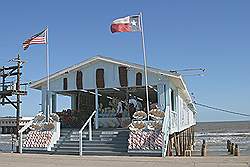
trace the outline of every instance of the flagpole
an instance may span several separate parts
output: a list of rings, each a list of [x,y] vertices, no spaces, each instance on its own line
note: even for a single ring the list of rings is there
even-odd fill
[[[147,70],[147,63],[146,54],[145,41],[144,36],[143,23],[142,16],[142,12],[140,12],[141,31],[142,43],[143,52],[144,66],[145,83],[146,87],[146,96],[147,112],[147,118],[149,121],[149,100],[148,85]]]
[[[46,66],[47,80],[47,84],[46,99],[46,114],[45,112],[46,118],[46,122],[49,122],[50,106],[49,105],[49,49],[48,34],[48,28],[47,26],[46,39]]]

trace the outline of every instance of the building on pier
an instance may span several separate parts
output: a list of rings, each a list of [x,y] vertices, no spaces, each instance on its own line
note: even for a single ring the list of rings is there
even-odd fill
[[[196,110],[183,78],[179,73],[162,70],[150,67],[147,68],[149,100],[150,106],[150,111],[146,110],[146,102],[145,83],[144,66],[137,64],[101,56],[96,56],[50,75],[48,99],[46,101],[47,83],[47,78],[43,78],[31,84],[31,88],[42,91],[42,111],[46,113],[46,105],[48,105],[50,113],[56,113],[61,117],[61,128],[81,128],[88,119],[91,114],[95,111],[93,127],[95,130],[125,128],[130,129],[128,140],[128,152],[131,153],[160,152],[164,155],[171,155],[175,151],[177,155],[184,155],[185,150],[191,150],[193,143],[193,127],[196,123]],[[57,95],[61,95],[70,97],[71,108],[63,111],[58,111],[56,106],[61,104],[57,99]],[[133,106],[136,112],[141,111],[142,117],[135,117],[131,117],[131,110],[129,104],[130,99],[134,99],[140,107]],[[121,116],[117,117],[117,109],[119,101],[123,103],[123,111]],[[156,114],[160,114],[164,113],[162,117]]]

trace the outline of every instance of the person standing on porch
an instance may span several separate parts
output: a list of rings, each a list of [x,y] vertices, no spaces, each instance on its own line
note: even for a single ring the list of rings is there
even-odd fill
[[[129,111],[130,119],[132,120],[133,119],[133,115],[136,111],[137,104],[136,97],[130,96],[129,103]]]
[[[136,111],[141,111],[143,107],[142,108],[142,104],[138,98],[136,98],[137,103],[136,107]]]
[[[123,127],[122,126],[122,115],[124,111],[124,103],[121,98],[120,101],[118,103],[117,108],[116,117],[119,123],[118,129],[119,128]]]

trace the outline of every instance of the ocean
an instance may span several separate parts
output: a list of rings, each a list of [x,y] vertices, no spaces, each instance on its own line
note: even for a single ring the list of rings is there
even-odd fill
[[[239,145],[240,151],[240,155],[250,155],[250,121],[232,121],[228,122],[198,122],[195,128],[195,141],[194,154],[196,155],[200,155],[200,151],[202,142],[202,140],[205,140],[207,145],[207,150],[208,156],[219,155],[230,155],[228,154],[226,146],[227,140],[229,140],[234,143]],[[0,152],[11,152],[12,150],[12,146],[11,135],[7,134],[0,134]]]
[[[15,149],[15,144],[17,143],[13,142],[13,149],[12,146],[12,138],[10,134],[0,134],[0,152],[9,152],[13,151],[14,153]]]
[[[197,153],[200,153],[202,142],[202,140],[205,140],[207,145],[207,150],[208,156],[211,155],[230,155],[227,151],[227,140],[229,140],[233,143],[237,144],[239,146],[240,150],[240,155],[250,155],[250,121],[230,121],[226,122],[198,122],[195,128],[195,149]]]

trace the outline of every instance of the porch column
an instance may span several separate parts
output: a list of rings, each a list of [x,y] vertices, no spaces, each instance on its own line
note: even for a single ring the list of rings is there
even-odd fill
[[[180,94],[179,89],[177,89],[176,94],[176,99],[177,97],[176,104],[177,118],[177,124],[178,122],[177,129],[178,127],[178,132],[180,132],[180,127],[181,119],[180,121],[181,109],[181,102],[179,92]]]
[[[76,103],[77,98],[75,97],[78,95],[72,95],[71,98],[71,108],[72,110],[76,110],[78,108],[76,107],[77,101]],[[78,96],[78,98],[79,98],[79,97]]]
[[[98,99],[98,90],[96,87],[95,92],[95,108],[96,112],[95,117],[95,129],[98,129],[99,124],[98,123],[98,111],[99,113],[98,108],[99,108]]]
[[[42,104],[41,108],[41,112],[45,115],[46,115],[46,92],[47,92],[46,88],[42,88],[42,93],[41,106]]]
[[[55,113],[57,110],[57,96],[54,92],[52,95],[52,111],[51,109],[52,113]]]
[[[171,120],[172,122],[171,117],[171,109],[172,111],[171,107],[172,109],[171,102],[171,89],[172,88],[168,87],[166,89],[166,94],[167,100],[166,98],[166,103],[169,107],[169,114],[168,112],[169,118],[169,128],[171,133],[172,127],[172,125],[171,127],[172,123]]]
[[[166,95],[165,91],[166,87],[164,84],[158,84],[157,87],[157,93],[158,99],[157,97],[158,101],[158,106],[161,110],[161,111],[165,112],[166,104],[166,97],[165,93]]]
[[[167,83],[161,83],[157,85],[157,89],[158,93],[157,92],[158,98],[158,106],[163,112],[167,112],[166,109],[167,111],[167,106],[170,106],[170,94],[169,90],[170,91],[169,87]]]
[[[50,117],[50,115],[52,112],[52,94],[53,94],[50,90],[48,93],[48,115],[46,116]]]

